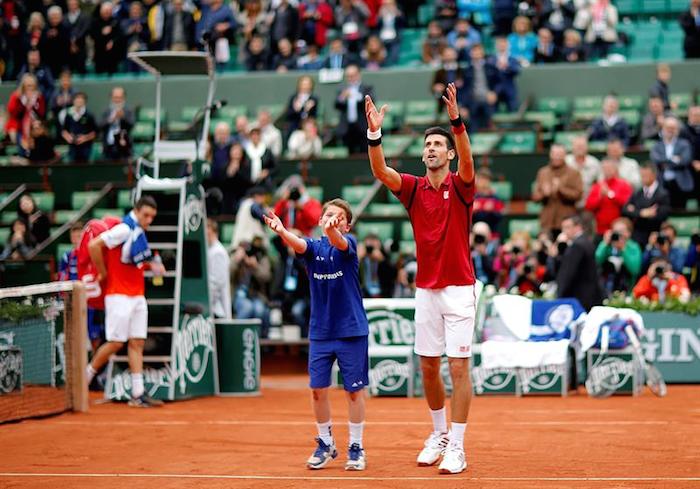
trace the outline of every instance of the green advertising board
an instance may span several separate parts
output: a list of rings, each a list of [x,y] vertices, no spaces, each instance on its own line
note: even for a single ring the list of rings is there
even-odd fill
[[[607,390],[614,391],[614,395],[637,395],[641,392],[643,384],[643,375],[639,361],[635,357],[634,349],[628,348],[616,350],[608,350],[602,359],[600,359],[600,350],[596,348],[589,349],[586,353],[586,373],[591,372],[592,366],[597,365],[595,372],[591,381],[603,386]]]
[[[646,358],[654,363],[666,381],[670,383],[700,383],[700,316],[692,316],[680,313],[662,312],[640,312],[644,322],[645,329],[642,339],[642,344]]]
[[[521,392],[516,368],[505,368],[501,367],[487,368],[482,365],[481,358],[481,345],[474,345],[473,350],[473,357],[471,369],[472,385],[475,394],[480,395],[495,394],[514,395],[519,396]]]
[[[249,396],[260,395],[260,353],[259,334],[261,321],[257,319],[244,320],[238,319],[228,320],[216,319],[216,331],[218,366],[219,395],[234,396]]]

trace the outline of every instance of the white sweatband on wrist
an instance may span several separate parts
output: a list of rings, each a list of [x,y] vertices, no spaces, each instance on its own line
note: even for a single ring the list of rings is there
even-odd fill
[[[376,140],[380,139],[382,135],[381,128],[375,131],[371,131],[368,127],[367,132],[367,139],[372,140]]]

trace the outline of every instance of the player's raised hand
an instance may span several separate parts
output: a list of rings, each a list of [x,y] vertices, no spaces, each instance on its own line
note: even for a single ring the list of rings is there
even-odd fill
[[[279,234],[285,230],[285,229],[279,217],[275,215],[274,211],[270,211],[269,215],[263,215],[263,219],[270,229],[277,234]]]
[[[374,103],[369,95],[365,95],[365,109],[368,126],[370,131],[375,131],[379,130],[382,126],[383,121],[386,111],[389,108],[386,104],[382,106],[380,110],[378,111]]]
[[[457,89],[454,83],[449,83],[446,90],[446,95],[442,95],[442,99],[446,106],[449,118],[453,120],[459,117],[459,107],[457,99]]]
[[[337,229],[337,228],[339,224],[339,220],[337,216],[333,216],[326,221],[325,226],[325,230]]]

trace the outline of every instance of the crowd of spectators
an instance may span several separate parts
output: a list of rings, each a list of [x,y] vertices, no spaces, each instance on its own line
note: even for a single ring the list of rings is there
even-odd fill
[[[128,53],[141,50],[210,50],[221,67],[234,61],[251,71],[270,70],[280,71],[343,68],[352,62],[372,71],[399,63],[402,33],[407,26],[418,26],[417,2],[413,0],[245,0],[227,2],[223,0],[121,0],[105,1],[53,0],[35,1],[3,0],[0,35],[0,75],[4,79],[17,79],[28,69],[27,52],[34,50],[40,51],[48,77],[57,78],[65,68],[77,73],[87,73],[89,67],[97,73],[138,72],[138,66],[126,60]],[[487,35],[504,40],[511,55],[522,65],[558,62],[579,62],[606,57],[613,46],[626,40],[618,28],[621,20],[616,7],[608,0],[549,0],[525,2],[470,2],[443,0],[435,2],[432,21],[427,26],[422,58],[425,63],[437,64],[447,47],[457,50],[459,61],[469,62],[472,48],[483,43]],[[677,20],[685,34],[684,47],[687,59],[700,56],[700,6],[697,0],[690,0],[688,8]]]

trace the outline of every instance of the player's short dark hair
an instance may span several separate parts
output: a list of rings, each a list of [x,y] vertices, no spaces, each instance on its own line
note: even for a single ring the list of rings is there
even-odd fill
[[[84,225],[85,224],[81,221],[76,221],[76,222],[72,224],[70,228],[70,232],[76,231],[80,231],[82,232]]]
[[[152,196],[148,195],[144,195],[139,198],[134,207],[136,210],[140,210],[142,207],[147,206],[157,210],[157,205],[156,201]]]
[[[353,218],[352,210],[350,204],[346,201],[340,198],[336,198],[326,202],[323,206],[322,211],[322,216],[329,206],[333,206],[341,208],[345,213],[348,224],[352,223],[352,216]]]
[[[425,130],[424,137],[424,142],[428,136],[433,135],[437,135],[442,136],[446,138],[448,143],[448,149],[455,149],[455,144],[454,139],[451,133],[447,130],[441,127],[434,126],[436,127],[431,127]]]
[[[80,91],[76,93],[75,92],[74,99],[81,96],[86,102],[88,99],[87,93]]]

